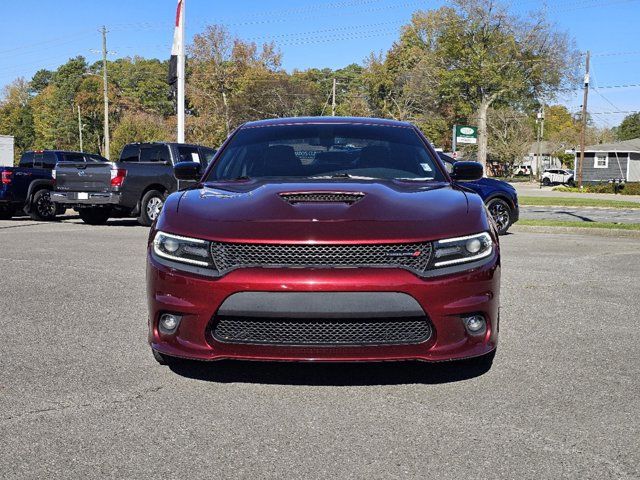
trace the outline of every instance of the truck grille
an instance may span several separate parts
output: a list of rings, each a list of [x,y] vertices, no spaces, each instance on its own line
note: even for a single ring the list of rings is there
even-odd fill
[[[384,244],[355,244],[351,245],[341,244],[337,245],[321,244],[254,244],[213,242],[211,246],[212,259],[217,269],[222,273],[238,268],[255,267],[280,268],[294,268],[315,267],[330,268],[353,267],[382,267],[403,268],[420,274],[426,270],[430,260],[432,248],[430,243]]]
[[[214,339],[224,343],[303,346],[396,345],[416,344],[428,341],[432,334],[431,325],[425,317],[412,317],[389,320],[385,319],[330,319],[332,320],[244,317],[217,317],[212,332]]]

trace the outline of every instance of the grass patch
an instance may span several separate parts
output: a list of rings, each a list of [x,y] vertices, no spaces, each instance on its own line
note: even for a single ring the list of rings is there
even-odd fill
[[[591,207],[614,208],[626,209],[633,208],[640,208],[640,202],[633,202],[621,200],[598,199],[590,198],[553,197],[520,196],[519,201],[520,205],[539,206],[552,206],[575,207]]]
[[[518,221],[516,225],[535,226],[564,227],[594,228],[603,229],[608,229],[629,230],[640,231],[640,224],[627,224],[623,223],[601,222],[566,221],[552,220],[540,220],[524,219]]]

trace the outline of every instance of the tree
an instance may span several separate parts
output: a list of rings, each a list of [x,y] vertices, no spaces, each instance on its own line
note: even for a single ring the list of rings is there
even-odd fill
[[[281,56],[272,42],[259,47],[254,43],[246,42],[232,36],[224,27],[212,25],[205,28],[204,32],[195,36],[193,44],[189,49],[190,61],[187,89],[189,100],[193,107],[193,116],[188,121],[188,134],[193,140],[212,145],[219,145],[233,128],[249,120],[307,113],[313,110],[316,103],[320,103],[317,88],[307,83],[303,77],[289,75],[281,69]]]
[[[33,113],[31,103],[30,88],[29,83],[22,78],[19,78],[9,85],[5,87],[0,100],[0,134],[11,135],[14,137],[15,153],[15,160],[19,159],[22,152],[30,148],[35,135],[33,121]]]
[[[500,165],[504,174],[511,176],[514,170],[514,165],[520,162],[527,155],[530,146],[534,139],[529,117],[527,115],[517,111],[512,108],[507,107],[499,109],[489,109],[488,114],[489,135],[488,142],[489,158]]]
[[[572,81],[579,57],[565,34],[557,32],[541,13],[535,16],[533,21],[510,15],[502,4],[494,0],[451,0],[450,5],[427,12],[420,11],[414,14],[410,24],[404,27],[399,41],[395,43],[384,61],[384,67],[390,74],[378,82],[376,94],[383,99],[383,107],[391,111],[393,106],[402,117],[413,114],[469,121],[477,125],[479,130],[478,159],[485,164],[487,151],[487,112],[491,106],[511,106],[515,108],[529,108],[541,100],[552,96]]]
[[[111,158],[118,158],[122,149],[127,143],[136,142],[161,141],[172,141],[174,137],[165,121],[160,115],[145,113],[127,113],[121,120],[113,131],[110,144]]]
[[[635,113],[625,117],[624,119],[616,130],[617,139],[622,141],[631,139],[640,138],[640,113]]]

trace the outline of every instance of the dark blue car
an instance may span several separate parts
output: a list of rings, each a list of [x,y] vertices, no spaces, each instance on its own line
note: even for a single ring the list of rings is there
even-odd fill
[[[519,216],[519,210],[517,194],[515,188],[506,182],[490,178],[483,178],[479,180],[459,183],[463,186],[476,193],[483,199],[497,226],[500,234],[506,233],[510,226],[518,220]],[[448,171],[451,172],[453,163],[457,160],[441,152],[438,152],[440,157]]]

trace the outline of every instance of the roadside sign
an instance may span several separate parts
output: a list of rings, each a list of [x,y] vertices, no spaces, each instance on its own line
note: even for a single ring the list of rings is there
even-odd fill
[[[456,125],[454,128],[454,133],[456,144],[477,144],[477,127],[461,125]]]

